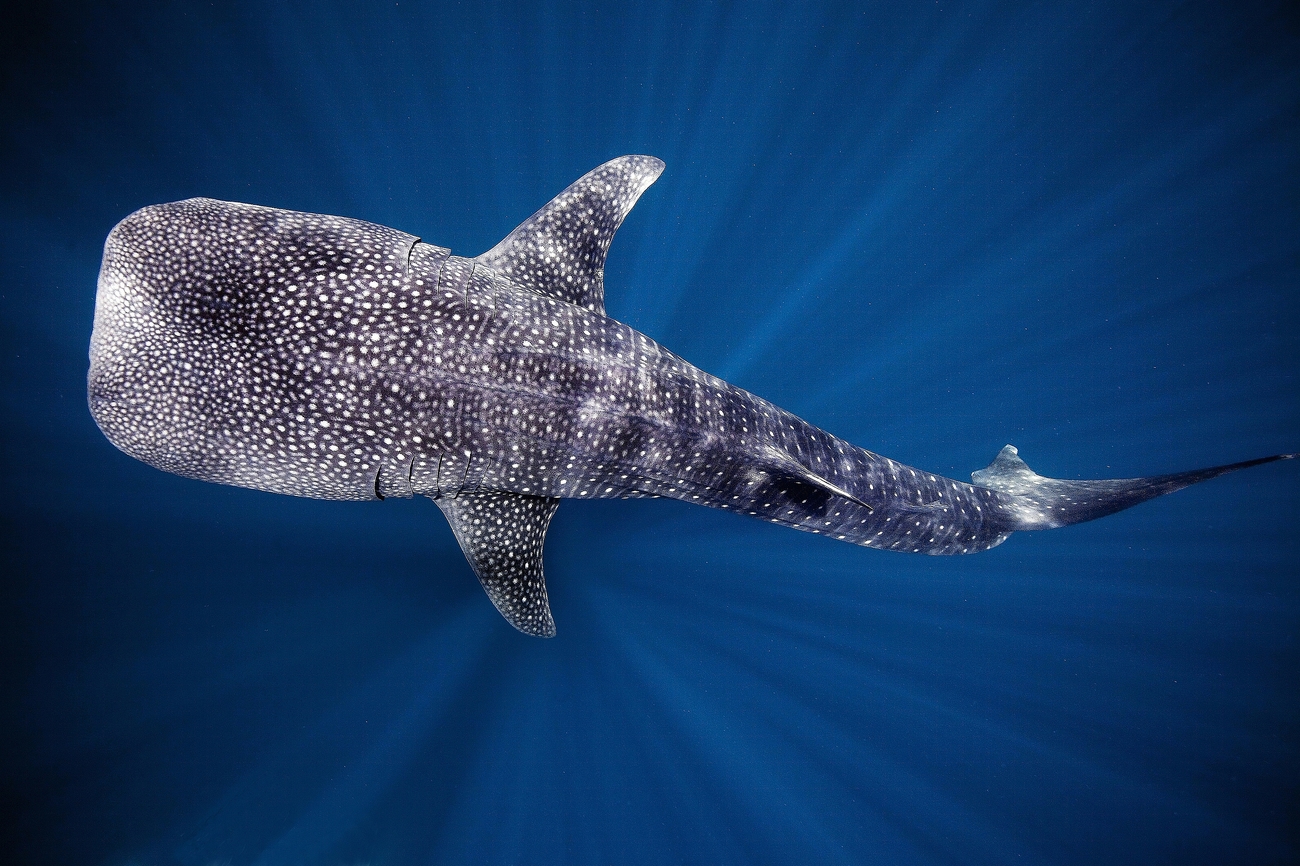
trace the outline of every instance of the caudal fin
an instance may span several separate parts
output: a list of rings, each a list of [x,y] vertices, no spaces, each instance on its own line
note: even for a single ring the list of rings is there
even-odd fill
[[[1230,472],[1275,461],[1295,458],[1296,454],[1282,454],[1203,469],[1144,478],[1076,481],[1047,478],[1036,474],[1019,456],[1016,447],[1007,444],[988,467],[971,474],[975,485],[1012,495],[1017,498],[1014,517],[1018,524],[1015,528],[1023,530],[1055,528],[1088,521],[1109,515],[1154,498]]]

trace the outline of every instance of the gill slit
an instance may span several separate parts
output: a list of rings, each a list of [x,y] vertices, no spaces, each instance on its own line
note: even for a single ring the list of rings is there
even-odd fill
[[[403,268],[404,276],[409,277],[410,273],[410,263],[415,247],[422,241],[417,236],[408,247]]]
[[[462,479],[457,491],[453,496],[453,499],[457,499],[464,490],[467,480],[468,473],[473,459],[472,452],[468,451],[466,453],[466,464]]]

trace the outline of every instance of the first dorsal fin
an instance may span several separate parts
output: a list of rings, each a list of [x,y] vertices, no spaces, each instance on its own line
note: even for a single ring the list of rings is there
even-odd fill
[[[548,601],[542,566],[542,552],[547,528],[561,500],[516,493],[486,491],[441,498],[434,500],[446,517],[461,548],[492,602],[509,623],[524,634],[552,638],[556,632]]]
[[[512,281],[536,292],[598,312],[604,313],[603,272],[606,256],[613,236],[642,193],[660,176],[665,164],[653,156],[630,155],[611,160],[581,177],[520,225],[492,249],[477,257],[476,261],[495,270]]]

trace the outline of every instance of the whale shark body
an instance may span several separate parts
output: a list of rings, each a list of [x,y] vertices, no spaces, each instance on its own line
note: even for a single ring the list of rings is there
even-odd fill
[[[1009,445],[968,484],[909,467],[846,442],[757,397],[703,372],[641,333],[604,315],[603,266],[613,235],[642,193],[659,177],[664,163],[652,157],[626,155],[587,173],[482,256],[463,258],[406,233],[358,220],[198,198],[143,208],[117,224],[106,240],[91,337],[88,400],[93,417],[112,444],[152,466],[187,477],[285,494],[336,500],[369,500],[426,495],[438,505],[492,602],[512,625],[529,635],[555,635],[541,564],[545,532],[562,498],[668,497],[736,512],[868,547],[931,554],[964,554],[993,548],[1015,531],[1059,527],[1091,520],[1233,470],[1290,457],[1282,455],[1183,473],[1136,479],[1080,481],[1050,479],[1035,474]]]

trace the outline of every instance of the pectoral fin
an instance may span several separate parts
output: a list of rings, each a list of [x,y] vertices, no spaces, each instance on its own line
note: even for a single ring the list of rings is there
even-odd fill
[[[542,554],[546,531],[560,500],[515,493],[477,492],[434,500],[447,518],[462,550],[495,607],[519,631],[533,636],[553,637],[556,632],[549,606],[542,565]]]

